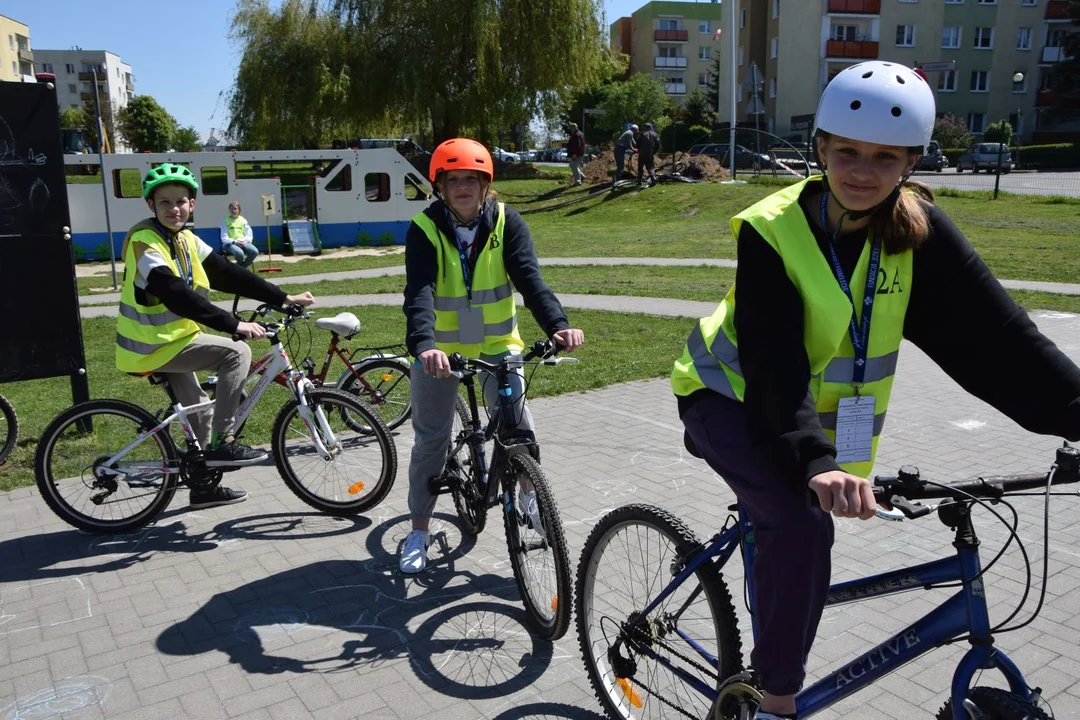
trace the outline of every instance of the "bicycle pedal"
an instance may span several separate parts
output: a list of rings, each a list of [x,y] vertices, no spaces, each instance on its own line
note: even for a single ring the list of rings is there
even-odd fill
[[[452,480],[441,476],[432,477],[428,482],[428,490],[433,495],[440,495],[452,493]]]

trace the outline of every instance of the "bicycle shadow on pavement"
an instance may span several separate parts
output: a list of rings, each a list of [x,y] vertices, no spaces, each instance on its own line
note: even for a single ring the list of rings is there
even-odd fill
[[[492,720],[606,720],[606,716],[594,711],[563,703],[539,701],[511,708],[491,717]]]
[[[238,517],[223,521],[206,531],[193,532],[182,519],[190,511],[186,509],[166,512],[156,523],[131,533],[116,535],[97,535],[74,529],[20,537],[0,542],[0,557],[5,559],[0,582],[31,581],[119,571],[133,567],[160,553],[192,553],[216,550],[225,542],[241,539],[261,540],[288,539],[299,540],[350,534],[368,528],[373,522],[367,517],[335,517],[315,512],[288,512]]]

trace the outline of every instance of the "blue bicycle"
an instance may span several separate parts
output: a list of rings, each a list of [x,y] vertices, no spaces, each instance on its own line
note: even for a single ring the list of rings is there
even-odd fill
[[[743,559],[750,608],[753,604],[752,568],[755,555],[753,526],[738,503],[728,509],[736,514],[708,544],[700,543],[689,528],[670,513],[650,505],[630,505],[613,510],[600,520],[586,541],[577,571],[576,610],[580,645],[590,682],[609,717],[633,719],[687,717],[696,720],[746,720],[752,717],[762,697],[753,671],[744,669],[736,614],[721,570],[738,549]],[[1056,461],[1048,473],[984,478],[945,485],[920,477],[917,467],[904,466],[897,475],[874,479],[880,517],[892,520],[913,519],[935,512],[942,523],[954,531],[955,556],[831,586],[826,604],[836,605],[922,588],[956,587],[960,590],[930,613],[799,693],[796,702],[800,719],[810,717],[936,647],[963,641],[971,645],[953,674],[949,698],[936,717],[940,720],[1037,720],[1051,717],[1040,707],[1041,689],[1031,687],[1015,664],[993,644],[994,635],[1029,624],[1042,608],[1042,596],[1031,619],[1007,628],[1026,600],[1002,623],[990,624],[983,577],[1015,539],[1028,562],[1015,530],[1017,522],[1008,523],[991,505],[1011,507],[1004,498],[1024,494],[1046,496],[1044,543],[1048,545],[1049,486],[1080,481],[1080,450],[1066,445],[1056,451]],[[978,540],[970,513],[978,504],[1011,528],[1009,540],[984,570],[981,565]],[[976,672],[993,669],[1000,671],[1010,690],[971,686]],[[1045,595],[1047,567],[1044,551],[1043,589]],[[925,499],[941,499],[937,505],[920,504]]]

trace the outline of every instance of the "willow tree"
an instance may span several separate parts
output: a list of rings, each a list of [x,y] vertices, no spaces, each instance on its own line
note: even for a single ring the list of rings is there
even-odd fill
[[[230,130],[252,143],[269,144],[269,138],[324,137],[327,130],[347,126],[365,129],[392,126],[431,127],[435,141],[467,132],[481,136],[556,110],[575,89],[590,81],[598,65],[604,36],[598,20],[599,0],[322,0],[287,0],[279,11],[271,11],[265,0],[241,0],[233,26],[244,53],[230,104],[233,118]]]

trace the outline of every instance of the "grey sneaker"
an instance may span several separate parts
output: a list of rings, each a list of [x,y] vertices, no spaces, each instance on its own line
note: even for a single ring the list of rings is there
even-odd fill
[[[267,459],[268,455],[265,451],[253,449],[235,441],[224,443],[217,448],[206,453],[205,458],[206,467],[212,468],[239,467],[257,464]]]
[[[225,487],[218,486],[210,490],[204,491],[192,490],[189,495],[190,509],[200,509],[243,502],[248,497],[246,492]]]
[[[417,530],[412,530],[407,537],[402,546],[399,558],[399,571],[405,574],[416,574],[421,572],[425,569],[427,560],[427,552],[429,544],[429,531]]]

